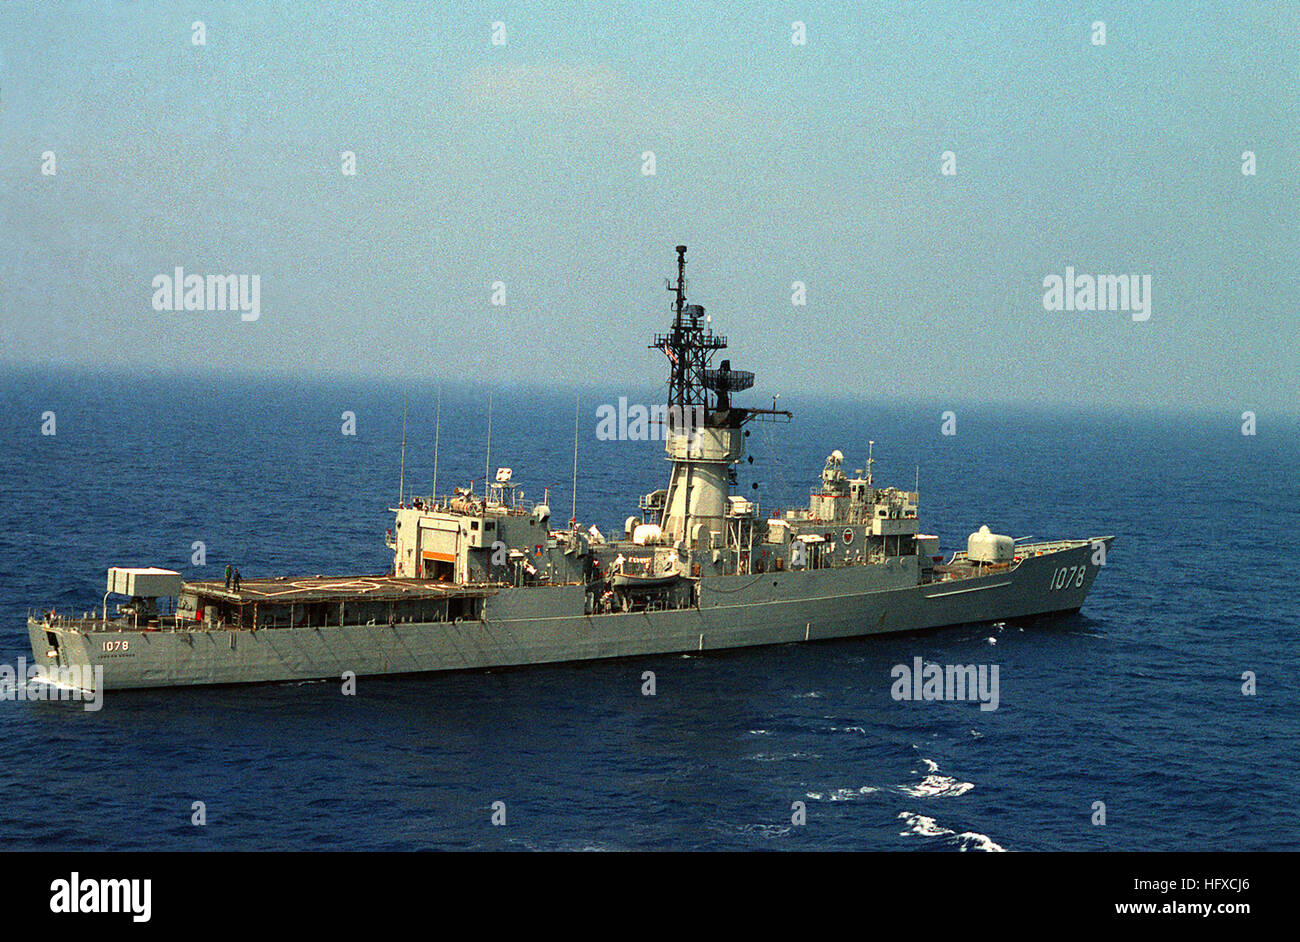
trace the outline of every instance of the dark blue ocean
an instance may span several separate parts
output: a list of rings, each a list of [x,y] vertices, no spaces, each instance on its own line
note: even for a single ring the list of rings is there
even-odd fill
[[[1242,436],[1240,414],[1073,411],[934,403],[838,402],[787,395],[793,425],[754,425],[740,487],[766,506],[802,502],[832,448],[857,469],[874,438],[877,479],[911,487],[919,470],[923,527],[951,553],[976,527],[1041,538],[1118,535],[1107,564],[1080,615],[1028,627],[979,624],[914,635],[611,662],[361,681],[356,697],[343,697],[336,682],[110,693],[99,713],[72,703],[0,702],[0,839],[6,849],[432,849],[1293,850],[1300,847],[1300,752],[1295,559],[1300,558],[1300,429],[1295,420],[1261,413],[1256,436]],[[409,396],[406,493],[432,488],[435,387],[91,374],[31,370],[0,379],[0,663],[30,656],[23,622],[28,606],[80,612],[100,605],[107,566],[157,564],[212,579],[231,561],[246,575],[383,572],[391,562],[382,538],[398,488],[403,393]],[[574,391],[493,387],[492,466],[510,465],[532,500],[549,484],[556,518],[568,518],[574,427]],[[600,402],[653,401],[656,391],[609,388],[581,392],[579,518],[616,532],[640,495],[667,483],[659,443],[596,442],[594,409]],[[998,664],[1001,707],[986,713],[973,703],[893,701],[890,668],[919,656],[943,664]],[[439,490],[483,476],[488,389],[443,396]],[[955,411],[957,435],[940,435],[940,412]],[[657,696],[641,695],[643,671],[656,672]],[[356,436],[341,435],[342,412],[356,413]],[[193,802],[205,802],[207,826],[191,825]],[[506,802],[506,826],[489,823],[495,801]],[[206,567],[191,566],[194,541],[206,544]],[[793,802],[806,804],[806,825],[791,824]],[[1244,671],[1257,675],[1256,695],[1242,694]],[[44,412],[55,413],[55,435],[41,434]],[[1105,802],[1106,824],[1093,824],[1095,802]]]

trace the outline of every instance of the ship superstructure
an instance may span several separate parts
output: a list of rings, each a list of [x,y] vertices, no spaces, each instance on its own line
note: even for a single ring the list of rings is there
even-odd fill
[[[840,450],[830,452],[805,508],[765,514],[759,503],[732,492],[750,421],[790,419],[788,410],[744,406],[732,398],[753,386],[755,376],[714,358],[728,346],[700,305],[686,302],[686,246],[678,246],[671,325],[651,342],[670,362],[667,403],[658,411],[669,469],[667,487],[643,496],[619,533],[606,535],[573,519],[554,527],[549,500],[526,502],[507,467],[475,494],[475,486],[399,501],[387,539],[394,561],[387,575],[248,579],[234,587],[156,569],[110,569],[108,591],[129,597],[112,618],[106,610],[74,617],[46,611],[28,618],[35,657],[57,666],[101,666],[107,688],[241,682],[474,668],[815,640],[1078,610],[1104,560],[1111,536],[1025,545],[982,528],[944,562],[937,537],[920,532],[918,492],[875,485],[869,449],[864,470],[849,476]]]

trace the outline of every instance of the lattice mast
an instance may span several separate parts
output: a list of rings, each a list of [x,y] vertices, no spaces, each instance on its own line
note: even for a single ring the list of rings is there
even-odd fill
[[[731,405],[731,394],[753,386],[753,373],[731,370],[729,361],[724,359],[716,370],[711,364],[715,353],[727,347],[726,337],[714,333],[702,306],[687,303],[686,246],[678,245],[677,251],[677,282],[667,284],[673,295],[673,320],[670,332],[657,334],[651,346],[663,350],[670,362],[665,450],[672,469],[661,520],[664,532],[694,550],[713,550],[716,558],[724,546],[732,468],[743,453],[742,425],[757,414],[790,415],[784,410],[750,409]]]
[[[677,245],[677,283],[669,282],[667,288],[674,296],[672,307],[673,319],[670,332],[656,334],[652,345],[666,354],[670,362],[668,401],[670,420],[670,429],[677,428],[677,421],[690,410],[702,409],[706,414],[716,406],[716,391],[709,387],[711,360],[716,351],[727,347],[727,339],[714,333],[701,305],[686,303],[687,280],[685,274],[687,246]]]

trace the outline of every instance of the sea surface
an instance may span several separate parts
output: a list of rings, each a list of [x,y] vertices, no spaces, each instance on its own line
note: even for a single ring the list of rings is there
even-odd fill
[[[981,524],[1018,537],[1118,537],[1082,613],[1040,625],[975,624],[912,635],[532,668],[360,680],[356,696],[343,696],[338,681],[111,693],[98,713],[74,703],[0,702],[0,845],[7,849],[601,849],[997,851],[1002,850],[1300,850],[1300,607],[1295,588],[1300,546],[1300,427],[1295,418],[1260,414],[1255,436],[1242,435],[1240,414],[1040,409],[945,402],[852,402],[789,394],[793,424],[753,423],[739,487],[765,507],[803,504],[832,448],[859,469],[873,439],[876,481],[921,487],[921,521],[950,554]],[[109,565],[159,565],[214,579],[230,561],[248,578],[284,574],[384,572],[391,561],[382,539],[398,495],[432,490],[436,426],[440,492],[509,465],[531,500],[549,486],[556,520],[569,517],[575,428],[573,389],[458,388],[440,393],[434,385],[97,374],[29,369],[0,375],[0,664],[30,657],[24,624],[28,607],[80,612],[100,606]],[[585,388],[578,396],[579,519],[617,533],[640,495],[667,484],[660,443],[595,440],[597,406],[652,401],[661,391]],[[895,701],[890,668],[914,660],[999,666],[1000,704]],[[643,696],[643,672],[654,671],[656,696]],[[941,434],[944,411],[954,412],[956,435]],[[504,802],[506,824],[492,825],[494,802]],[[489,391],[493,402],[490,458],[486,453]],[[1256,693],[1243,694],[1243,673],[1254,672]],[[192,824],[196,801],[204,803],[206,825]],[[407,446],[401,473],[404,398]]]

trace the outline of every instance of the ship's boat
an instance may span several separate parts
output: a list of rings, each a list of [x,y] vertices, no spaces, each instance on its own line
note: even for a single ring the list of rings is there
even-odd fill
[[[617,573],[610,577],[610,583],[614,588],[626,590],[632,592],[674,585],[683,579],[682,573],[672,573],[652,575],[642,575],[627,573]]]

